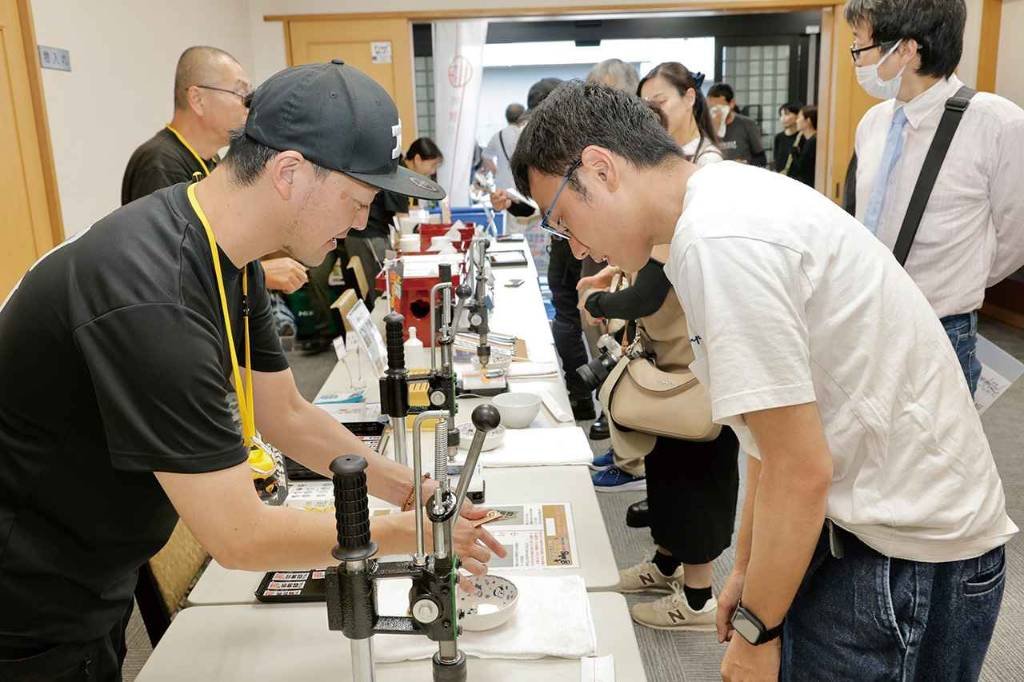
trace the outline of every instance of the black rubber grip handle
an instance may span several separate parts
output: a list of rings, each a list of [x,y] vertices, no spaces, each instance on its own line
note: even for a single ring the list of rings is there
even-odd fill
[[[388,363],[389,369],[405,369],[404,346],[404,317],[400,314],[396,312],[391,312],[384,317],[385,325],[386,346],[388,358]]]
[[[366,473],[367,463],[364,457],[357,455],[344,455],[334,459],[330,466],[333,477],[337,538],[338,544],[334,551],[335,557],[341,560],[353,560],[365,558],[373,554],[376,548],[371,541],[367,491]]]

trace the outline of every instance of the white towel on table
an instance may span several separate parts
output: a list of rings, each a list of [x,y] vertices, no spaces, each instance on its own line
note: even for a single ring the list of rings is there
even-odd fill
[[[484,467],[558,466],[590,464],[593,460],[593,454],[584,431],[578,427],[552,427],[546,428],[506,429],[503,444],[499,447],[480,454],[479,463]],[[455,460],[460,464],[465,462],[466,452],[460,452]]]
[[[577,659],[594,655],[596,651],[596,635],[584,581],[581,576],[512,577],[519,591],[519,598],[515,614],[505,624],[489,631],[464,633],[458,640],[459,648],[468,655],[479,658],[528,659],[551,657]],[[437,644],[422,636],[408,635],[376,635],[374,639],[374,659],[381,663],[428,659],[437,651]],[[410,581],[405,580],[378,581],[378,609],[381,614],[402,615],[407,611]]]

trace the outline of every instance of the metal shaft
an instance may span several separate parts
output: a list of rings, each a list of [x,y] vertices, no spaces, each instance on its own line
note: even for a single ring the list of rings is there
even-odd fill
[[[406,421],[404,417],[392,417],[390,421],[392,427],[394,443],[394,456],[397,463],[408,466],[408,459],[406,431]]]
[[[361,640],[350,640],[351,664],[353,682],[375,682],[376,678],[373,662],[373,647],[372,638]]]

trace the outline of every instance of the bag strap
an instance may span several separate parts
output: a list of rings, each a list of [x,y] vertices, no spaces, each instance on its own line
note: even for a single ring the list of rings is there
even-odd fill
[[[964,85],[945,102],[945,109],[924,161],[922,169],[915,186],[893,252],[901,267],[905,264],[939,172],[963,115],[976,91]]]
[[[507,151],[502,135],[502,131],[498,132],[499,143],[506,158],[506,162],[510,163],[510,156]]]

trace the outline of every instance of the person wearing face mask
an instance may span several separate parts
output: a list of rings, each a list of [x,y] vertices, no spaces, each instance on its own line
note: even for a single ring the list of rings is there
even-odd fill
[[[996,284],[1024,265],[1024,194],[1020,190],[1020,179],[1024,174],[1024,110],[999,95],[968,91],[954,73],[962,54],[966,9],[963,0],[850,0],[844,14],[855,35],[851,52],[858,81],[868,94],[883,100],[864,115],[856,130],[856,216],[889,250],[895,248],[928,152],[951,97],[969,98],[927,201],[904,267],[924,293],[940,318],[955,349],[971,392],[975,391],[982,367],[976,356],[977,312],[984,300],[985,288]]]
[[[801,105],[795,102],[789,102],[779,107],[779,115],[783,130],[777,133],[773,142],[772,169],[785,174],[787,172],[790,159],[790,154],[799,135],[797,127],[797,118]]]
[[[230,131],[244,123],[247,112],[247,101],[252,89],[251,81],[237,60],[227,52],[211,46],[192,46],[182,52],[176,66],[174,86],[174,111],[172,121],[135,150],[128,163],[123,177],[121,201],[124,205],[164,187],[204,177],[214,169],[219,161],[217,152],[228,145]],[[291,257],[267,257],[261,261],[268,289],[292,294],[307,281],[307,269]]]
[[[725,83],[716,83],[708,90],[707,101],[711,108],[711,116],[720,141],[719,146],[726,160],[736,161],[762,167],[767,166],[767,156],[764,149],[760,130],[758,125],[754,120],[737,113],[733,88]]]
[[[801,108],[797,118],[799,137],[791,152],[791,159],[788,165],[787,175],[809,186],[813,187],[815,183],[816,157],[816,150],[817,106],[806,106]]]

